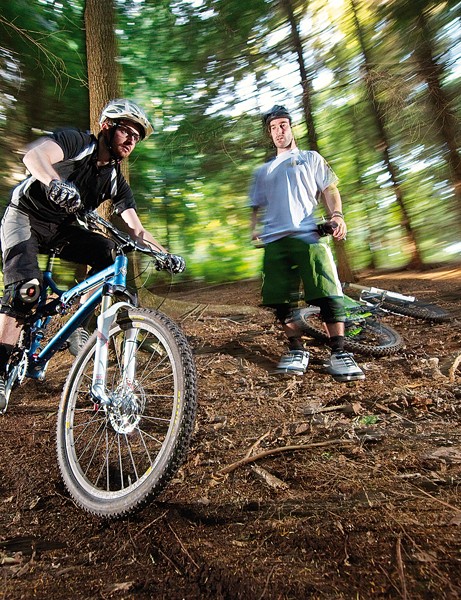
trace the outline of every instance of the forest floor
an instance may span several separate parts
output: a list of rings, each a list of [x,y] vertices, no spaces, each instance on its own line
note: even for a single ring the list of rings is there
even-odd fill
[[[66,352],[50,364],[45,383],[29,381],[15,391],[7,414],[0,418],[0,599],[43,599],[270,600],[313,599],[457,599],[461,597],[461,370],[455,359],[461,351],[461,267],[446,267],[420,273],[408,272],[370,277],[363,282],[433,300],[451,311],[455,318],[451,323],[431,324],[410,318],[386,316],[385,320],[403,335],[407,347],[396,355],[379,358],[354,356],[366,373],[366,381],[339,384],[323,371],[327,349],[307,339],[312,359],[305,377],[273,375],[274,368],[284,348],[283,337],[270,312],[258,310],[242,319],[224,308],[216,314],[201,310],[188,313],[181,323],[193,349],[198,370],[199,406],[195,432],[186,463],[159,498],[136,513],[119,521],[102,520],[77,509],[60,480],[55,451],[55,426],[60,393],[72,358]],[[259,281],[247,281],[218,286],[178,285],[170,296],[196,303],[258,307]],[[256,456],[268,449],[276,452],[238,467],[233,464],[247,456]]]

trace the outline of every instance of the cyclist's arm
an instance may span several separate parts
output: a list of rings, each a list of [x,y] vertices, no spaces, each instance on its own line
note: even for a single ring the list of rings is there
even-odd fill
[[[55,142],[48,138],[42,138],[34,144],[30,146],[23,159],[24,163],[31,175],[44,184],[48,186],[53,179],[61,180],[53,165],[64,159],[64,154],[62,148]]]
[[[150,246],[155,250],[160,252],[169,253],[145,228],[144,228],[134,208],[128,208],[121,213],[121,217],[128,227],[128,232],[131,238],[139,242]]]
[[[336,222],[338,226],[333,233],[333,237],[339,239],[345,239],[347,232],[347,228],[342,213],[342,202],[340,194],[336,184],[332,183],[325,188],[322,193],[323,200],[329,216],[331,216],[331,221]]]

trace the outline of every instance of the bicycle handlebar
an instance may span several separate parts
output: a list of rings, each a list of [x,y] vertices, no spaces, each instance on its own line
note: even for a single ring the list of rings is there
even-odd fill
[[[158,270],[170,270],[171,267],[170,254],[157,251],[149,246],[141,244],[132,238],[127,234],[121,231],[110,222],[103,218],[95,210],[77,214],[86,224],[98,227],[98,226],[106,228],[121,245],[120,247],[128,247],[129,249],[138,251],[153,257],[155,261],[155,265]]]
[[[387,298],[403,302],[407,302],[414,303],[416,300],[415,296],[409,296],[383,289],[375,287],[362,286],[362,285],[347,282],[343,284],[343,289],[351,288],[359,291],[382,296],[383,298]]]
[[[319,223],[317,226],[317,232],[321,238],[330,235],[332,235],[336,229],[337,229],[338,225],[336,222],[332,221],[328,221],[323,223]]]

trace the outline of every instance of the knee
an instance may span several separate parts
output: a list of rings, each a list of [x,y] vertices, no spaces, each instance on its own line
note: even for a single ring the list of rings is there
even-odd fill
[[[327,324],[332,323],[344,322],[346,317],[343,298],[341,297],[325,297],[327,298],[322,298],[309,302],[319,307],[322,320]]]
[[[4,294],[1,300],[0,312],[16,318],[21,319],[29,315],[38,302],[40,297],[41,287],[41,282],[36,278],[25,280],[9,284],[5,287]]]
[[[91,268],[90,273],[95,273],[101,270],[110,266],[114,263],[116,256],[116,247],[114,243],[110,240],[106,240],[107,243],[101,246],[98,252],[94,252],[94,258],[90,264]]]

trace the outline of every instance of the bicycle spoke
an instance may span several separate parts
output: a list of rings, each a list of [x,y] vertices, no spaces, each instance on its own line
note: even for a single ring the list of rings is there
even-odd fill
[[[60,466],[67,485],[78,502],[93,512],[112,514],[128,510],[131,505],[136,505],[150,494],[159,492],[180,465],[188,443],[195,414],[195,372],[190,352],[182,335],[165,315],[151,319],[152,311],[134,310],[126,317],[127,328],[114,324],[108,340],[108,358],[104,392],[108,400],[92,414],[88,383],[93,375],[95,347],[89,344],[90,354],[78,358],[74,371],[70,374],[64,396],[65,409],[60,411],[61,419],[58,436],[61,447]],[[184,366],[177,360],[180,356]]]

